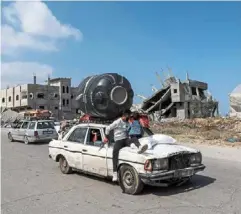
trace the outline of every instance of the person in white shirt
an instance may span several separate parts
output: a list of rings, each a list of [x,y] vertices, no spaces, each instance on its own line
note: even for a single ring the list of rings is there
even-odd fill
[[[119,152],[123,147],[130,146],[132,142],[133,143],[138,147],[138,153],[142,153],[146,151],[148,147],[148,145],[141,145],[137,138],[131,139],[129,137],[129,132],[128,134],[129,128],[129,122],[128,122],[130,114],[130,111],[125,111],[120,118],[116,120],[106,128],[106,133],[104,133],[108,136],[111,130],[114,130],[114,141],[115,141],[113,149],[113,176],[112,180],[115,181],[117,181],[117,166],[118,162]]]

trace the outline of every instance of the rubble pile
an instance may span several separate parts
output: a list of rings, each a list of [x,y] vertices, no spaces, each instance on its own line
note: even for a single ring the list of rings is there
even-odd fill
[[[23,119],[23,114],[19,113],[15,111],[13,111],[10,109],[7,110],[1,113],[1,123],[11,123],[15,121],[16,120]]]
[[[230,116],[233,117],[237,117],[241,118],[241,84],[239,84],[233,91],[229,96],[230,102]]]
[[[162,122],[162,123],[151,123],[152,130],[156,133],[160,133],[170,135],[174,137],[179,140],[186,140],[203,143],[214,144],[229,144],[231,143],[237,145],[241,145],[241,120],[237,118],[204,118],[206,119],[198,118],[194,119],[188,119]]]

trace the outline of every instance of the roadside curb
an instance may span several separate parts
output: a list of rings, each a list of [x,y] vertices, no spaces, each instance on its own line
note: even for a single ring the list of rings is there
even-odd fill
[[[181,143],[182,145],[191,147],[197,149],[201,151],[203,156],[206,157],[210,158],[226,160],[231,161],[240,162],[241,164],[241,149],[239,148],[222,147],[216,146],[205,145],[186,143]]]

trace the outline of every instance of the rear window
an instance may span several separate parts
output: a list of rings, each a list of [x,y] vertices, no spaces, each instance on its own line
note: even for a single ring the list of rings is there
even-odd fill
[[[54,126],[52,121],[45,121],[43,122],[38,122],[37,127],[37,129],[54,129]]]

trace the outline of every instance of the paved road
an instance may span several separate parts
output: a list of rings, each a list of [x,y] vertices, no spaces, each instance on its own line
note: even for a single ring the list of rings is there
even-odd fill
[[[63,175],[58,168],[57,164],[52,161],[48,158],[48,149],[46,144],[38,145],[26,145],[22,143],[9,143],[3,131],[1,140],[2,148],[2,214],[77,214],[82,213],[97,214],[116,214],[125,213],[132,214],[157,213],[180,214],[184,213],[197,214],[221,213],[236,214],[241,213],[241,163],[204,158],[204,162],[208,168],[202,174],[194,176],[192,184],[177,188],[157,188],[149,187],[145,188],[142,195],[134,196],[123,194],[118,186],[108,182],[79,174]]]

